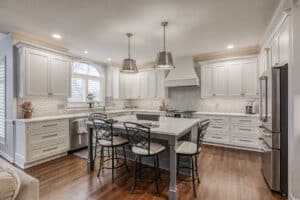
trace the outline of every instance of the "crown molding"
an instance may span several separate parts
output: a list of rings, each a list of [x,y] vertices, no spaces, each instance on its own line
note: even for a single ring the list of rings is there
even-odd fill
[[[261,48],[257,45],[258,46],[253,46],[235,49],[227,50],[222,51],[205,53],[193,56],[194,62],[200,62],[212,60],[223,59],[227,58],[240,57],[258,55],[259,53],[259,49]]]

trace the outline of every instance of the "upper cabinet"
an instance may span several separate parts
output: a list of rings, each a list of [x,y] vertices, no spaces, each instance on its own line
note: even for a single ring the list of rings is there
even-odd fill
[[[18,44],[18,67],[19,95],[20,97],[33,96],[49,96],[49,95],[69,97],[70,91],[70,65],[71,61],[68,57],[50,53],[47,51],[42,50],[25,46],[21,44]]]
[[[205,98],[213,96],[221,97],[230,96],[248,96],[257,97],[257,59],[253,57],[249,58],[238,59],[223,61],[218,61],[205,63],[201,63],[201,97]]]

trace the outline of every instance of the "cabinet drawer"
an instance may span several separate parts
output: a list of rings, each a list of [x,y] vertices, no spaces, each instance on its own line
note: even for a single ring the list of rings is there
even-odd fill
[[[257,148],[261,147],[259,145],[259,141],[258,139],[242,138],[238,138],[234,137],[232,142],[233,142],[234,145],[244,147]]]
[[[222,129],[218,130],[214,128],[213,129],[209,128],[211,129],[208,129],[206,135],[222,135],[227,136],[228,134],[228,132],[227,131]]]
[[[59,143],[54,145],[41,148],[32,150],[31,153],[31,159],[29,160],[33,161],[46,158],[50,156],[52,156],[67,151],[67,147],[65,143]]]
[[[69,128],[69,121],[67,120],[50,120],[52,121],[38,122],[34,123],[30,123],[27,128],[30,134],[33,135],[46,133],[60,131],[68,130]]]
[[[50,139],[58,139],[60,137],[69,137],[69,132],[64,130],[60,131],[44,132],[43,133],[31,135],[30,140],[31,144],[38,143],[46,141]]]
[[[207,134],[204,139],[205,142],[209,142],[221,144],[229,144],[230,142],[229,137],[224,135],[211,134]]]
[[[257,140],[258,136],[257,132],[250,132],[246,131],[248,132],[238,131],[240,132],[233,132],[233,136],[239,138],[256,138]]]
[[[212,117],[211,120],[210,128],[215,129],[227,129],[228,120],[227,118],[219,117]]]
[[[256,126],[257,121],[256,119],[248,118],[232,118],[232,125],[236,125],[242,127],[249,127]]]

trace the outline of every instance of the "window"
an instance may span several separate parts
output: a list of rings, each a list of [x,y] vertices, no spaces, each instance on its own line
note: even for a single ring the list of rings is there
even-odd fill
[[[6,71],[6,63],[5,56],[1,57],[0,58],[0,143],[4,143],[5,139],[6,125],[5,127],[6,109]]]
[[[71,98],[68,100],[71,102],[85,102],[88,94],[92,94],[94,96],[94,100],[97,101],[104,101],[104,79],[103,75],[99,72],[95,66],[86,63],[74,62],[72,65],[71,91]]]

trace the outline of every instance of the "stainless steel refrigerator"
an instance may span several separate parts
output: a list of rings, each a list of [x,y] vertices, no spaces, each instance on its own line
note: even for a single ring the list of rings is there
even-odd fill
[[[262,171],[265,179],[270,189],[277,191],[287,196],[288,191],[288,64],[280,67],[273,67],[267,70],[259,80],[260,84],[260,117],[261,125],[259,129],[262,134],[262,148],[263,152],[262,161]]]

